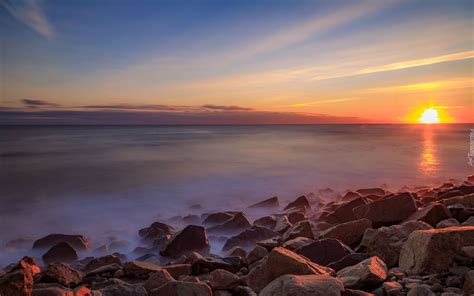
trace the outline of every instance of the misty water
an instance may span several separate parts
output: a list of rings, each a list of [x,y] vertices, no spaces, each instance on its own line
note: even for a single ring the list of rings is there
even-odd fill
[[[329,187],[337,191],[386,185],[394,191],[405,185],[436,185],[451,178],[463,180],[474,171],[468,163],[470,125],[290,125],[284,126],[162,126],[0,127],[0,244],[0,264],[5,264],[26,253],[16,253],[3,247],[9,240],[26,236],[36,239],[51,233],[83,234],[92,238],[95,247],[103,243],[104,237],[112,235],[129,240],[136,239],[138,229],[157,221],[179,215],[198,214],[220,210],[243,209],[251,203],[277,195],[282,204],[303,194]],[[190,209],[193,204],[201,204],[204,209]],[[133,242],[130,249],[136,246]]]

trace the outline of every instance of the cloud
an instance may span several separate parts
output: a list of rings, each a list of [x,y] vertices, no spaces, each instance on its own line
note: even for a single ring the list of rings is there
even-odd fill
[[[223,111],[247,111],[254,110],[251,108],[242,107],[236,106],[229,106],[215,105],[211,105],[210,104],[206,105],[200,106],[206,109],[216,110]]]
[[[22,103],[31,108],[46,107],[57,107],[60,105],[56,104],[47,102],[42,100],[32,99],[24,99],[20,101],[22,102]]]
[[[9,0],[2,1],[3,5],[12,16],[46,38],[50,39],[54,37],[55,33],[53,28],[46,17],[40,4],[39,0],[17,0],[13,1]]]
[[[332,103],[342,102],[354,100],[354,98],[344,98],[340,99],[333,99],[317,101],[303,103],[291,104],[290,107],[302,107],[316,105]]]
[[[168,111],[172,112],[187,111],[202,112],[211,110],[216,111],[249,111],[253,109],[251,108],[236,106],[215,105],[209,104],[198,106],[174,105],[166,105],[144,104],[140,105],[126,104],[112,104],[108,105],[92,105],[80,106],[80,108],[87,109],[115,110],[130,110],[153,111]]]

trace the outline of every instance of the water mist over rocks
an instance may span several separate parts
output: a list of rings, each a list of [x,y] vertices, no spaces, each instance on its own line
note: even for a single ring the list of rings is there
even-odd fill
[[[73,291],[78,295],[216,295],[359,295],[429,295],[447,293],[470,295],[474,293],[474,174],[464,180],[450,181],[433,186],[422,185],[392,190],[380,187],[356,189],[341,192],[328,188],[283,201],[276,196],[244,205],[229,205],[225,210],[215,211],[197,203],[190,204],[177,215],[163,212],[133,233],[112,231],[100,236],[89,237],[87,233],[56,233],[28,238],[21,237],[8,242],[2,252],[5,261],[0,271],[0,295],[61,295]]]

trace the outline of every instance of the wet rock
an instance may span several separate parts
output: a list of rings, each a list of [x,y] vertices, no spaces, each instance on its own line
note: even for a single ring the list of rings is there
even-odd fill
[[[39,273],[40,269],[33,258],[29,257],[25,257],[20,260],[18,264],[14,265],[4,276],[0,277],[0,295],[5,296],[29,296],[32,292],[33,285],[33,281],[35,274]]]
[[[309,209],[310,207],[309,201],[308,200],[306,196],[303,195],[299,197],[294,201],[289,203],[284,209],[285,210],[291,209],[294,208],[300,208]]]
[[[271,282],[261,291],[260,296],[274,296],[272,295],[291,296],[295,295],[304,296],[339,296],[344,289],[342,283],[339,279],[325,275],[295,275],[287,274],[279,277]]]
[[[229,290],[233,289],[238,286],[240,282],[240,278],[232,273],[228,271],[221,269],[215,269],[217,270],[213,270],[210,274],[211,286],[212,284],[213,289],[219,290],[220,289],[225,290]]]
[[[261,263],[250,270],[248,274],[244,278],[244,280],[250,288],[256,292],[260,292],[265,286],[275,279],[285,274],[304,275],[328,275],[334,272],[333,270],[316,264],[301,256],[291,251],[281,247],[278,247],[273,249],[267,257]]]
[[[427,223],[434,227],[435,227],[437,223],[443,220],[451,218],[451,214],[448,208],[444,205],[440,203],[433,203],[420,209],[416,212],[406,219],[406,221],[422,221]]]
[[[206,230],[201,226],[193,225],[189,225],[174,236],[166,246],[162,249],[160,253],[162,256],[177,257],[183,255],[188,254],[194,251],[205,254],[209,252],[210,247],[209,244]]]
[[[454,226],[458,226],[460,225],[459,221],[454,218],[450,218],[441,221],[436,224],[436,228],[445,228]]]
[[[220,225],[218,225],[211,227],[206,230],[210,233],[230,232],[241,231],[251,226],[251,224],[246,216],[241,212],[235,215],[231,219]]]
[[[274,196],[274,197],[258,202],[248,207],[249,208],[279,208],[279,202],[278,197]]]
[[[169,282],[175,281],[175,277],[174,279],[166,270],[163,270],[152,273],[145,283],[144,286],[145,290],[149,293],[150,291],[163,285]]]
[[[413,231],[430,229],[432,227],[423,221],[410,221],[400,225],[395,225],[388,227],[382,227],[376,230],[367,246],[367,253],[371,256],[377,256],[380,258],[390,267],[397,265],[403,243],[408,239],[408,237]]]
[[[299,237],[305,237],[310,239],[314,239],[313,233],[311,225],[309,221],[300,221],[289,228],[283,235],[283,241],[285,241]]]
[[[339,241],[334,239],[321,239],[307,245],[305,245],[295,250],[295,253],[302,255],[309,259],[313,262],[325,266],[330,263],[335,262],[353,252],[350,248]]]
[[[192,265],[192,274],[199,275],[204,273],[208,273],[216,269],[221,269],[226,270],[230,272],[235,273],[241,268],[241,261],[240,257],[229,257],[219,258],[206,257],[196,260]]]
[[[99,268],[99,267],[108,265],[112,264],[116,264],[120,266],[121,266],[122,262],[120,258],[114,255],[106,255],[106,256],[95,258],[88,262],[84,268],[83,267],[83,271],[87,273],[88,272],[95,269]]]
[[[176,229],[173,227],[164,223],[158,222],[153,222],[149,227],[143,228],[139,230],[139,235],[142,239],[143,241],[148,242],[152,242],[158,239],[162,239],[164,237],[171,236],[176,233]]]
[[[309,238],[303,237],[298,237],[287,241],[282,244],[282,246],[288,249],[293,251],[301,247],[310,243],[314,242],[314,240]]]
[[[253,246],[258,241],[264,240],[279,236],[280,235],[276,232],[264,227],[254,225],[254,226],[250,227],[239,234],[228,239],[224,245],[222,251],[226,251],[230,249],[235,246],[240,246],[247,249]]]
[[[463,288],[464,293],[465,293],[468,295],[473,295],[474,293],[474,270],[471,270],[466,274],[464,283]]]
[[[48,283],[55,283],[71,288],[80,284],[85,274],[81,272],[72,268],[68,265],[61,263],[56,262],[47,266],[46,270],[43,271],[39,282]]]
[[[455,255],[459,253],[462,247],[474,245],[474,226],[465,226],[463,227],[452,227],[440,229],[421,230],[411,233],[408,239],[404,244],[402,248],[399,261],[399,265],[403,270],[409,274],[421,274],[442,272],[448,270],[452,263]]]
[[[343,280],[344,287],[351,289],[360,289],[364,290],[369,289],[376,287],[380,285],[386,280],[387,276],[387,267],[383,261],[379,258],[377,256],[373,256],[353,266],[347,267],[337,272],[337,276]]]
[[[169,282],[158,288],[156,288],[150,291],[149,296],[160,296],[164,295],[169,296],[181,296],[185,295],[202,296],[212,296],[212,292],[209,286],[205,284],[201,283],[188,282],[178,281]]]
[[[322,238],[330,238],[339,240],[345,244],[350,246],[354,246],[358,244],[361,240],[366,230],[367,229],[372,227],[372,222],[367,219],[361,219],[343,223],[339,224],[328,229],[324,231],[321,235]]]
[[[143,286],[138,284],[133,284],[123,283],[119,285],[111,285],[106,287],[99,290],[98,290],[102,295],[100,296],[148,296],[147,292]]]
[[[404,220],[418,210],[414,199],[411,193],[406,192],[401,194],[386,197],[368,204],[359,206],[353,209],[354,215],[359,219],[366,218],[372,221],[374,227],[386,226],[398,223]]]
[[[331,263],[326,266],[333,269],[336,271],[336,272],[347,267],[355,265],[369,258],[368,254],[362,253],[352,253],[343,257],[337,261]]]
[[[256,245],[248,254],[246,258],[246,261],[249,265],[263,258],[269,254],[269,253],[266,248]]]
[[[42,257],[43,260],[45,264],[49,264],[53,262],[65,262],[67,263],[76,261],[78,258],[77,252],[68,243],[62,242],[55,245],[48,250]]]
[[[355,208],[367,204],[365,197],[360,197],[339,206],[325,217],[323,221],[334,224],[339,224],[359,219],[354,215],[353,210]]]
[[[66,243],[78,250],[84,250],[88,249],[90,243],[88,239],[81,235],[54,234],[49,235],[37,240],[33,244],[33,249],[46,249],[51,247],[60,243]]]

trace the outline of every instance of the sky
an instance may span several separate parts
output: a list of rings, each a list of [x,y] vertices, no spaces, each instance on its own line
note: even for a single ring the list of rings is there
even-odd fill
[[[295,123],[414,123],[426,108],[436,108],[443,122],[474,122],[473,76],[474,68],[474,1],[403,0],[285,1],[201,1],[49,0],[2,0],[0,7],[1,62],[0,67],[0,124],[238,124]]]

